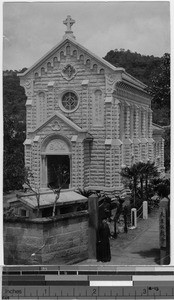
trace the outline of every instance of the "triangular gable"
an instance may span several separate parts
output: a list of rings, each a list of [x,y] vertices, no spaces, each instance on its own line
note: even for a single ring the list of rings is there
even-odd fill
[[[39,127],[37,127],[33,133],[37,133],[39,131],[43,128],[53,120],[57,118],[60,119],[73,129],[77,132],[84,132],[84,130],[83,130],[77,125],[69,119],[62,114],[56,111],[52,116],[48,118],[46,122],[42,123]]]
[[[65,39],[64,39],[59,43],[55,46],[49,51],[40,59],[35,63],[28,69],[23,73],[18,74],[19,77],[23,77],[43,63],[46,60],[55,53],[68,42],[77,47],[82,51],[86,53],[86,54],[90,56],[95,60],[96,60],[104,66],[102,67],[106,67],[113,71],[124,71],[124,68],[117,68],[105,60],[101,58],[87,49],[85,47],[78,43],[73,39],[69,37]]]
[[[132,84],[136,87],[138,87],[142,89],[146,89],[146,85],[132,76],[126,72],[124,68],[120,67],[115,67],[111,64],[102,58],[93,53],[77,42],[74,38],[69,37],[65,39],[64,39],[49,51],[40,59],[27,70],[23,73],[19,73],[18,76],[20,77],[24,77],[32,71],[37,68],[48,60],[50,56],[53,56],[58,51],[68,42],[74,46],[80,49],[83,53],[87,55],[95,61],[97,62],[95,63],[100,63],[102,67],[107,68],[111,73],[115,73],[120,72],[122,77],[122,80],[127,82],[127,84]]]

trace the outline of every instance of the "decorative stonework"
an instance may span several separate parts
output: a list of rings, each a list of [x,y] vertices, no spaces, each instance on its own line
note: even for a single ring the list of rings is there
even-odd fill
[[[68,81],[72,80],[76,75],[77,73],[76,69],[70,64],[68,64],[62,69],[61,74],[64,79]]]
[[[58,121],[54,121],[54,122],[51,126],[51,127],[53,131],[57,131],[61,130],[61,127]]]
[[[107,74],[109,75],[106,75],[106,92],[108,93],[112,93],[113,91],[115,80],[115,75],[111,74]]]
[[[104,124],[104,105],[103,94],[101,90],[96,90],[93,95],[92,112],[92,113],[93,126],[103,126]]]
[[[67,144],[62,140],[58,139],[55,139],[53,140],[47,145],[46,150],[45,152],[47,153],[58,154],[56,155],[61,154],[67,153],[69,152],[69,148]]]
[[[31,96],[33,93],[33,81],[29,79],[25,82],[24,89],[25,87],[26,96]]]

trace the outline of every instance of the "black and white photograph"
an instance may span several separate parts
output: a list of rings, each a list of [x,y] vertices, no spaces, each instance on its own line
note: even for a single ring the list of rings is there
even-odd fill
[[[120,266],[148,266],[169,265],[171,261],[171,212],[170,205],[171,153],[170,58],[170,1],[154,1],[58,2],[3,2],[3,171],[3,237],[4,265],[31,265]]]

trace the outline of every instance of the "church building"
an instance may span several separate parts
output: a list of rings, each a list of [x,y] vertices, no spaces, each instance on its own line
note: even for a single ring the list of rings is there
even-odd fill
[[[63,165],[70,175],[65,189],[85,188],[98,190],[117,191],[121,190],[123,186],[120,174],[121,168],[128,166],[140,161],[146,162],[148,161],[155,162],[160,172],[164,172],[164,142],[161,128],[152,123],[151,98],[147,92],[144,84],[127,73],[124,68],[114,66],[91,52],[77,42],[72,30],[72,25],[76,22],[69,15],[64,22],[67,28],[62,40],[24,73],[20,74],[20,84],[24,87],[27,98],[26,105],[26,139],[24,143],[25,147],[25,165],[32,171],[36,185],[42,190],[47,189],[49,184],[55,180],[55,168]]]

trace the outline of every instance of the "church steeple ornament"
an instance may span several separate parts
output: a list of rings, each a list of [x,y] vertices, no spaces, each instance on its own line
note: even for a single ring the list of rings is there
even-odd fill
[[[73,32],[71,29],[71,28],[75,22],[76,21],[72,19],[70,15],[68,15],[66,19],[66,20],[63,21],[63,24],[67,26],[67,30],[65,32],[64,38],[71,37],[75,39],[75,35],[74,37]]]

